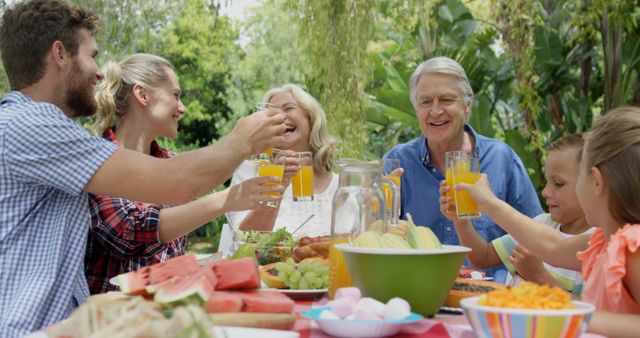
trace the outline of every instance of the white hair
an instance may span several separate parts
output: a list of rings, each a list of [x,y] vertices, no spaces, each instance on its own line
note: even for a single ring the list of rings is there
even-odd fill
[[[458,86],[463,96],[465,106],[470,106],[473,96],[473,91],[465,72],[461,65],[454,60],[447,57],[433,57],[421,63],[414,72],[410,80],[410,97],[412,105],[417,109],[418,107],[417,86],[422,75],[431,73],[449,75],[455,77],[458,82]],[[468,120],[471,111],[470,110],[465,113]]]

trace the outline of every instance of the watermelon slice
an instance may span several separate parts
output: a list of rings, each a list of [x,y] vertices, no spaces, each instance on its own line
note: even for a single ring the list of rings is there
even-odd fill
[[[291,313],[293,311],[294,301],[285,295],[277,291],[260,291],[256,290],[251,292],[243,292],[239,294],[244,303],[244,311],[249,312],[287,313]]]
[[[115,279],[119,286],[120,290],[127,294],[132,295],[147,295],[146,287],[149,283],[150,279],[149,274],[149,269],[150,268],[146,267],[141,269],[118,275]]]
[[[207,277],[208,272],[203,269],[189,276],[175,278],[169,283],[159,288],[155,294],[154,299],[157,303],[176,305],[180,304],[193,303],[201,304],[209,299],[215,288],[215,284],[212,284],[209,277]]]
[[[148,295],[152,295],[156,293],[160,288],[174,284],[179,280],[183,278],[178,276],[177,277],[173,277],[162,282],[155,284],[151,284],[146,286],[145,290]]]
[[[172,258],[164,262],[150,266],[150,284],[156,284],[176,276],[185,276],[197,271],[200,267],[194,254],[188,254]]]
[[[141,268],[141,269],[116,276],[116,280],[120,288],[120,290],[129,295],[140,295],[147,296],[155,292],[167,281],[175,277],[192,275],[200,269],[194,254],[188,254],[170,259],[164,262]],[[215,286],[215,274],[213,273],[206,277],[212,279]]]
[[[208,312],[241,312],[274,313],[290,313],[293,311],[294,301],[278,291],[263,291],[259,290],[243,291],[215,291],[207,301],[204,306]]]
[[[242,299],[236,293],[232,292],[219,291],[215,291],[207,301],[204,305],[205,310],[212,313],[219,312],[242,312],[243,303]]]
[[[217,262],[213,266],[213,268],[217,277],[217,283],[216,290],[243,289],[254,289],[260,287],[260,278],[257,264],[254,259],[247,257],[243,258],[231,260],[224,259]]]

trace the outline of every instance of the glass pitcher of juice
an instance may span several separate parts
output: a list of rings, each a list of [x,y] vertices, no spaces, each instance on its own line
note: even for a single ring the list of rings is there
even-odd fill
[[[342,251],[335,249],[335,245],[341,243],[347,243],[361,233],[373,229],[386,233],[388,224],[397,224],[398,214],[393,211],[390,221],[386,216],[386,204],[384,194],[381,185],[388,184],[393,196],[391,210],[400,210],[396,207],[399,202],[399,189],[391,179],[382,179],[382,164],[366,163],[361,161],[348,159],[340,159],[336,162],[341,170],[339,176],[339,185],[332,202],[332,224],[329,257],[330,270],[329,275],[329,298],[333,298],[337,289],[353,285]]]

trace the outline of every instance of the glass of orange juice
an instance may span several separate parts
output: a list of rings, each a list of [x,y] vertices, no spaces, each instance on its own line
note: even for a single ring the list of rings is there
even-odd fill
[[[300,161],[301,168],[295,176],[291,178],[293,200],[297,202],[304,201],[313,201],[314,194],[313,189],[314,184],[313,177],[313,157],[312,152],[296,152],[293,156]]]
[[[391,172],[401,167],[400,159],[391,158],[387,158],[383,160],[383,171],[386,176],[394,181],[400,190],[401,177],[393,175],[390,175]],[[387,185],[383,185],[382,187],[385,195],[385,199],[387,204],[387,210],[391,210],[391,203],[392,205],[391,196],[391,192]]]
[[[329,263],[330,267],[329,272],[329,276],[328,295],[329,299],[333,299],[337,290],[343,287],[347,287],[354,286],[342,251],[335,248],[335,244],[348,243],[350,238],[347,236],[341,236],[339,237],[332,237],[330,241],[329,258]]]
[[[453,162],[457,159],[468,157],[469,153],[462,151],[450,151],[445,154],[445,162],[446,174],[445,172],[446,185],[450,187],[450,189],[447,193],[447,196],[451,197],[451,203],[447,212],[450,214],[456,214],[455,197],[453,187],[454,186],[453,179]]]
[[[259,156],[259,161],[257,162],[258,176],[273,176],[282,179],[284,172],[286,155],[286,151],[279,150],[277,149],[273,149],[271,155],[264,154],[264,153]],[[266,202],[266,205],[272,207],[277,207],[278,203],[274,201],[269,201],[271,202]],[[277,185],[281,185],[281,181],[280,183],[269,182],[264,184],[273,186]],[[280,193],[275,192],[265,192],[265,194],[278,195]]]
[[[477,156],[467,154],[452,160],[451,167],[447,169],[447,171],[451,170],[452,188],[455,184],[462,183],[476,183],[480,176],[480,164]],[[466,219],[477,218],[481,216],[476,202],[468,191],[454,191],[456,214],[459,219]]]

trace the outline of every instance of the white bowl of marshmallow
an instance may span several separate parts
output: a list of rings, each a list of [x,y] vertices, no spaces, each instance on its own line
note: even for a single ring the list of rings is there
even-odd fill
[[[329,335],[337,337],[363,338],[367,337],[374,338],[391,336],[398,333],[409,324],[415,323],[425,318],[421,315],[412,313],[408,302],[400,298],[392,298],[386,304],[369,297],[362,297],[359,289],[355,287],[337,289],[334,299],[328,302],[326,306],[311,309],[300,313],[304,317],[314,320],[322,331]]]

